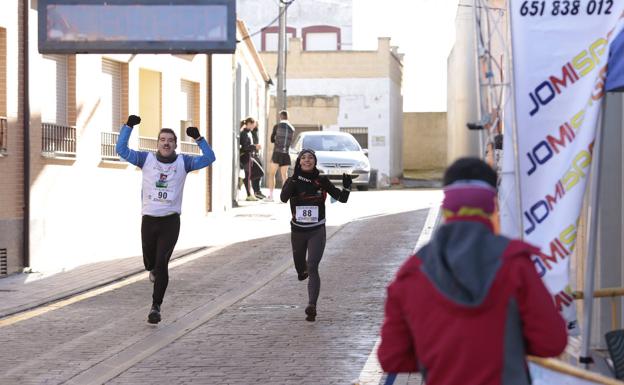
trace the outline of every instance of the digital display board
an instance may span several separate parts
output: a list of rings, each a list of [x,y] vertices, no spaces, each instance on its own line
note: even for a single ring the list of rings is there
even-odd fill
[[[236,47],[236,39],[235,0],[38,0],[39,20],[39,52],[44,54],[57,53],[168,53],[174,54],[193,53],[233,53]]]

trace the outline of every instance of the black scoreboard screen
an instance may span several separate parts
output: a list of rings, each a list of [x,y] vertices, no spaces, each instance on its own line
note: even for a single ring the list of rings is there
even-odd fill
[[[38,0],[39,22],[39,53],[169,53],[173,54],[192,53],[231,53],[235,51],[236,37],[235,0],[96,0]]]

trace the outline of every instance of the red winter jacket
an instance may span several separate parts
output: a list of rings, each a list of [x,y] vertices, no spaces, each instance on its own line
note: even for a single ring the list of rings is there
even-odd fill
[[[530,257],[537,250],[528,244],[493,234],[490,222],[476,217],[469,221],[463,218],[449,220],[437,230],[432,241],[407,260],[389,287],[378,357],[385,372],[421,372],[428,385],[522,385],[530,383],[525,356],[529,354],[546,357],[562,354],[567,342],[566,325],[556,309],[551,296],[538,276]]]

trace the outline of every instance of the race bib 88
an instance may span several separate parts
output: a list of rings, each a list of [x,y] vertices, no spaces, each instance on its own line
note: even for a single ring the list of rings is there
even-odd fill
[[[302,223],[315,223],[319,221],[318,214],[318,206],[296,206],[296,221]]]

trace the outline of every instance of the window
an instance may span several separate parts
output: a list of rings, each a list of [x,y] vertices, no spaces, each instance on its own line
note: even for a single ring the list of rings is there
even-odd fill
[[[124,96],[123,92],[124,88],[124,79],[128,79],[126,72],[127,64],[107,59],[102,59],[102,72],[100,89],[102,90],[101,100],[98,108],[99,114],[98,121],[101,125],[102,129],[101,136],[101,156],[103,160],[121,161],[115,149],[119,130],[127,115],[124,106]]]
[[[362,149],[368,149],[368,127],[341,127],[340,130],[342,132],[346,132],[352,134],[353,136],[359,144]]]
[[[278,40],[279,28],[274,26],[263,29],[262,36],[261,51],[277,51],[278,45]],[[293,27],[286,27],[286,50],[288,50],[288,40],[292,37],[296,37],[296,29]]]
[[[104,129],[111,132],[118,132],[124,120],[122,102],[123,98],[122,91],[122,81],[123,63],[107,59],[102,59],[102,81],[101,88],[103,91],[101,102],[99,107],[101,112],[100,121]]]
[[[180,132],[179,136],[180,140],[180,152],[182,153],[199,154],[200,152],[198,147],[194,140],[186,134],[186,128],[190,126],[199,127],[199,85],[198,83],[185,80],[181,80],[180,87],[181,96],[180,97]]]
[[[45,101],[41,107],[41,116],[42,122],[66,126],[68,123],[67,110],[68,88],[67,84],[68,78],[67,74],[68,66],[67,56],[61,55],[43,55],[42,68],[42,73],[51,74],[51,76],[45,76],[41,77],[40,91],[45,95],[40,99]]]
[[[42,66],[42,73],[53,75],[42,77],[39,85],[42,95],[41,100],[45,101],[41,106],[42,136],[42,155],[49,157],[64,157],[75,158],[76,150],[76,128],[70,124],[75,118],[75,108],[70,108],[71,104],[75,102],[75,88],[70,89],[69,84],[70,75],[75,84],[75,58],[64,55],[43,55]]]
[[[341,32],[339,28],[331,26],[320,25],[318,26],[310,26],[302,29],[303,43],[303,49],[309,51],[331,51],[340,50],[341,40]]]

